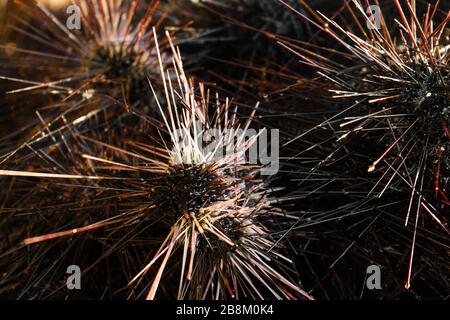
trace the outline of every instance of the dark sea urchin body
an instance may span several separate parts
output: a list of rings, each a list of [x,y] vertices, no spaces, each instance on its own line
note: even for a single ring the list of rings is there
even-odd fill
[[[145,92],[148,91],[148,81],[147,76],[155,72],[152,68],[148,68],[147,61],[156,57],[150,57],[146,51],[140,53],[126,48],[121,45],[113,45],[99,46],[94,49],[92,55],[89,59],[90,63],[87,67],[89,73],[102,74],[105,82],[109,83],[108,88],[113,91],[117,87],[123,86],[124,90],[127,94],[127,98],[132,105],[137,102],[145,103],[149,103],[150,99],[146,98]],[[101,86],[93,86],[101,90]]]
[[[422,170],[418,165],[417,156],[425,151],[427,163],[423,165],[424,180],[423,193],[436,193],[443,201],[444,206],[438,205],[439,208],[445,211],[445,203],[448,203],[448,179],[450,152],[448,148],[450,139],[449,135],[450,77],[450,71],[446,65],[448,58],[444,58],[440,61],[436,61],[434,66],[424,61],[411,61],[411,53],[405,52],[399,54],[403,62],[400,68],[387,59],[382,61],[390,70],[382,69],[378,63],[369,63],[349,74],[343,73],[339,78],[346,86],[345,93],[335,89],[336,96],[345,96],[351,92],[358,96],[352,103],[360,103],[360,98],[368,100],[361,103],[358,110],[350,111],[353,120],[365,112],[369,120],[373,114],[373,132],[364,133],[364,127],[371,127],[363,122],[362,130],[367,139],[384,143],[386,149],[390,150],[392,145],[399,145],[390,152],[398,157],[406,156],[402,163],[412,170],[403,174],[405,178],[410,175]],[[378,158],[368,169],[369,173],[374,171],[379,162]],[[382,131],[389,127],[396,132],[392,135]],[[363,81],[357,81],[351,80],[359,78]],[[384,120],[382,114],[386,115]]]
[[[398,14],[394,16],[380,15],[380,30],[367,14],[363,2],[354,0],[338,15],[332,18],[319,13],[313,18],[297,13],[317,28],[317,43],[325,36],[327,46],[313,45],[295,46],[286,41],[284,46],[297,54],[303,63],[317,70],[317,77],[310,80],[320,90],[327,89],[330,94],[325,96],[320,107],[324,115],[316,126],[291,139],[290,144],[299,139],[318,141],[300,153],[307,159],[299,170],[302,180],[297,194],[307,194],[314,206],[322,210],[310,225],[327,224],[319,229],[335,237],[335,245],[339,250],[330,261],[331,268],[341,263],[345,271],[345,259],[354,259],[371,263],[376,261],[390,271],[393,281],[386,285],[386,297],[396,297],[403,288],[410,289],[415,281],[419,287],[433,288],[433,294],[441,297],[448,294],[449,234],[448,220],[450,212],[449,181],[450,134],[449,130],[450,78],[448,63],[450,58],[448,21],[449,13],[427,3],[423,6],[415,1],[384,1]],[[400,252],[408,257],[400,262],[395,258]],[[391,256],[396,268],[382,260]],[[334,234],[327,226],[342,228]],[[340,206],[333,208],[333,200]],[[418,11],[426,13],[422,18]],[[396,247],[398,252],[388,251]],[[326,195],[315,195],[319,191]],[[308,189],[308,183],[315,183]]]

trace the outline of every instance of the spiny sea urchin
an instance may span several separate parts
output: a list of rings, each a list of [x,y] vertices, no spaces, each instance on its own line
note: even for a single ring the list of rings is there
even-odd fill
[[[156,145],[145,143],[148,135],[137,128],[137,134],[145,138],[128,141],[122,146],[116,146],[89,137],[89,134],[74,133],[75,142],[71,146],[80,146],[79,150],[73,150],[71,155],[61,154],[71,161],[87,161],[84,172],[69,172],[75,167],[67,166],[67,173],[47,173],[1,170],[0,175],[46,179],[65,179],[73,183],[44,185],[60,195],[59,204],[53,206],[41,205],[41,215],[51,217],[52,212],[73,204],[74,193],[68,191],[80,189],[84,195],[90,189],[98,191],[96,198],[80,202],[72,211],[77,215],[57,219],[63,223],[50,233],[26,238],[21,245],[36,246],[57,241],[61,255],[72,246],[65,245],[65,237],[81,239],[87,235],[105,246],[105,251],[87,269],[86,273],[102,260],[113,255],[126,267],[122,271],[128,280],[134,275],[123,292],[130,298],[146,297],[150,299],[156,298],[158,289],[163,288],[163,296],[169,297],[202,299],[255,298],[273,297],[278,299],[311,298],[289,276],[290,260],[282,255],[282,246],[271,233],[271,227],[276,227],[287,218],[272,205],[264,181],[258,177],[261,166],[247,163],[245,153],[255,143],[257,136],[246,139],[245,134],[252,121],[252,116],[241,126],[236,114],[229,111],[230,101],[223,103],[217,98],[213,111],[209,109],[210,95],[201,84],[197,90],[193,82],[186,77],[178,52],[172,46],[176,68],[175,81],[166,77],[166,71],[161,67],[162,85],[165,89],[164,110],[156,93],[155,100],[161,111],[165,125],[160,127],[162,140]],[[215,130],[217,147],[206,148],[196,142],[211,130]],[[20,253],[20,247],[6,252],[5,257],[14,256],[13,261],[19,261],[14,270],[22,268],[33,269],[28,263],[15,257]],[[45,253],[40,250],[33,255],[33,260],[41,261],[38,267],[46,266]],[[122,281],[108,283],[111,293],[121,288]],[[174,285],[172,276],[177,271],[180,275],[178,286]],[[40,279],[48,273],[45,269],[36,273]],[[50,293],[59,291],[63,286],[55,285]],[[222,155],[219,151],[223,146],[227,152]],[[24,210],[11,208],[12,213]],[[29,200],[26,205],[37,207]],[[31,233],[37,224],[31,224]],[[176,255],[180,260],[169,259]],[[77,180],[87,181],[81,185]],[[40,226],[36,230],[48,228]],[[8,283],[8,277],[2,281]]]
[[[415,211],[414,230],[417,230],[420,212],[424,213],[448,234],[447,220],[450,206],[448,197],[449,189],[449,104],[450,99],[448,62],[449,58],[449,30],[446,25],[450,17],[450,12],[444,12],[444,19],[440,22],[435,22],[440,12],[438,8],[439,2],[434,6],[425,6],[423,20],[419,16],[416,1],[406,1],[402,6],[398,0],[393,1],[399,15],[395,30],[388,27],[382,13],[375,22],[367,13],[360,1],[353,0],[357,12],[347,5],[348,15],[353,18],[353,26],[347,22],[339,23],[317,12],[315,22],[301,13],[297,13],[337,43],[338,50],[304,48],[284,46],[299,56],[304,63],[319,70],[318,85],[327,86],[334,99],[335,113],[317,126],[317,130],[322,131],[329,127],[338,145],[330,148],[331,152],[311,170],[310,174],[339,161],[354,161],[359,157],[371,161],[364,165],[368,174],[365,179],[370,179],[365,201],[371,198],[387,198],[386,192],[399,195],[409,194],[409,199],[405,204],[405,226],[410,220],[410,212]],[[414,231],[406,288],[410,287],[411,272],[416,236]],[[356,139],[362,139],[369,143],[363,145],[350,143]],[[313,147],[323,147],[323,143]],[[335,54],[332,59],[328,54]]]
[[[68,16],[60,16],[58,11],[51,11],[43,3],[34,1],[15,2],[10,15],[10,29],[17,35],[22,35],[21,46],[15,46],[11,50],[12,54],[1,56],[7,63],[1,78],[14,84],[6,94],[8,105],[4,106],[5,119],[20,119],[21,127],[9,129],[17,133],[13,140],[28,143],[36,141],[36,135],[46,135],[49,129],[54,133],[72,122],[82,123],[94,118],[96,123],[113,122],[125,115],[125,111],[136,108],[138,112],[149,113],[151,95],[148,94],[148,79],[157,79],[158,61],[155,46],[157,42],[155,29],[150,26],[159,1],[151,1],[142,12],[138,9],[140,1],[95,1],[77,0],[71,4],[72,14]],[[163,51],[160,61],[164,65],[169,61]],[[10,44],[1,47],[7,52]],[[13,71],[21,77],[10,76]],[[99,114],[104,118],[103,122],[99,121]]]

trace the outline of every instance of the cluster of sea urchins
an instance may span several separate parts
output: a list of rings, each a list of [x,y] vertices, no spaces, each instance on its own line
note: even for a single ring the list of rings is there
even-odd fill
[[[0,121],[0,295],[15,299],[91,298],[96,299],[238,299],[399,298],[405,289],[415,297],[446,298],[449,288],[449,240],[448,236],[450,151],[449,107],[449,12],[437,4],[423,6],[415,1],[376,1],[377,19],[368,11],[369,1],[304,1],[260,0],[200,1],[80,0],[68,1],[61,11],[49,8],[47,0],[14,1],[5,15],[9,26],[2,49]],[[259,150],[261,133],[270,128],[280,129],[281,168],[275,176],[263,176],[264,165],[249,162],[249,152]],[[384,281],[381,290],[364,290],[369,265],[380,265]],[[68,270],[75,267],[81,270],[82,290],[68,290]],[[81,27],[69,27],[65,8],[70,5]],[[261,127],[260,135],[247,135],[250,127]],[[214,92],[224,90],[235,100],[224,99]]]

